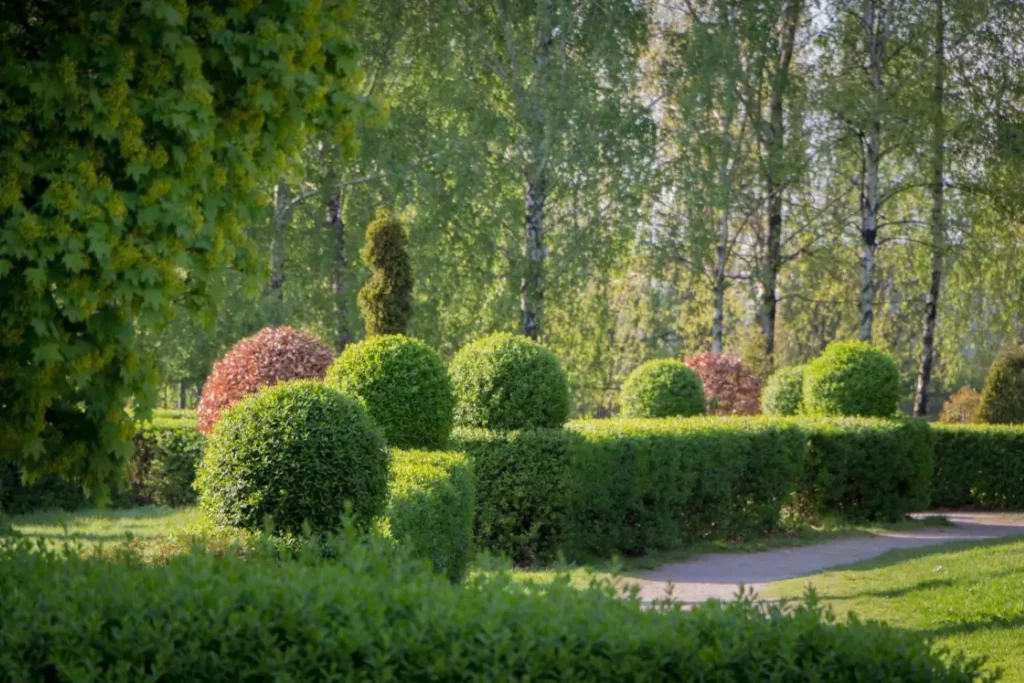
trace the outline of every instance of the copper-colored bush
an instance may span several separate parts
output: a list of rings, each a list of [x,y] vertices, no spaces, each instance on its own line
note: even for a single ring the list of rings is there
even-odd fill
[[[691,355],[684,363],[695,370],[702,382],[707,403],[707,411],[709,415],[754,415],[760,413],[760,382],[755,374],[739,360],[725,354],[710,352],[704,352]]]

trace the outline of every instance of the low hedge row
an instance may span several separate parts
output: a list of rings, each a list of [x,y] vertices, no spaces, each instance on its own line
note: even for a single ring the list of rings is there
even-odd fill
[[[134,453],[129,463],[128,480],[133,502],[138,505],[155,504],[175,507],[194,504],[198,497],[193,485],[198,466],[204,453],[206,438],[196,427],[194,412],[191,416],[157,417],[141,426],[134,439]]]
[[[474,462],[477,494],[475,537],[482,548],[506,554],[519,564],[544,563],[561,552],[571,561],[668,549],[703,539],[749,537],[776,529],[784,508],[789,507],[812,519],[835,514],[859,520],[893,520],[909,511],[927,506],[933,447],[928,425],[916,420],[751,418],[588,420],[570,422],[565,429],[543,429],[502,432],[461,429],[453,434],[453,447],[468,453]]]
[[[161,567],[122,560],[60,556],[22,546],[0,547],[0,680],[205,681],[245,680],[492,681],[531,680],[566,681],[663,680],[686,681],[958,681],[984,680],[978,662],[941,658],[919,636],[875,622],[837,623],[814,607],[757,609],[749,603],[706,604],[685,612],[679,606],[645,610],[596,588],[580,591],[560,583],[542,591],[511,584],[504,578],[479,580],[457,587],[378,543],[352,541],[332,554],[337,560],[274,562],[199,554],[180,555]]]
[[[993,509],[1024,509],[1024,426],[971,425],[967,424],[949,425],[937,424],[935,428],[935,465],[932,480],[932,505],[944,507],[968,506]]]
[[[466,454],[455,452],[405,451],[391,449],[391,469],[387,518],[390,535],[398,542],[408,547],[414,556],[429,559],[437,570],[457,584],[465,577],[472,555],[474,503],[474,485],[472,469]]]

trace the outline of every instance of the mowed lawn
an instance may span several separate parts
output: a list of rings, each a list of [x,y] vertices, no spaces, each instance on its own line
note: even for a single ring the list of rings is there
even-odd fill
[[[10,520],[15,529],[28,538],[45,540],[50,545],[61,544],[70,539],[81,542],[84,547],[94,547],[100,544],[113,545],[132,539],[150,539],[167,536],[192,524],[198,519],[198,510],[194,508],[171,509],[160,507],[141,507],[129,509],[85,510],[73,512],[65,512],[57,510],[12,516]]]
[[[988,659],[990,667],[1003,668],[1005,681],[1024,681],[1024,539],[971,545],[957,544],[940,548],[894,551],[875,559],[817,575],[776,583],[767,597],[795,597],[801,595],[808,584],[814,586],[822,600],[832,606],[839,616],[852,612],[862,619],[876,619],[924,634],[938,646]]]

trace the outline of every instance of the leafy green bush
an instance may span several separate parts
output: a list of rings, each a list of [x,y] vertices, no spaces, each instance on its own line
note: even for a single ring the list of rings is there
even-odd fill
[[[9,514],[22,514],[40,510],[52,509],[75,510],[85,506],[88,502],[81,486],[70,483],[57,475],[46,475],[30,483],[25,483],[19,466],[12,462],[0,460],[0,511]]]
[[[391,537],[410,548],[413,556],[429,559],[435,569],[447,576],[453,582],[460,582],[465,577],[471,558],[474,509],[474,486],[472,469],[465,454],[452,452],[405,451],[393,450],[387,519]]]
[[[461,426],[504,430],[562,426],[568,416],[570,405],[569,385],[566,374],[553,354],[544,347],[524,337],[505,333],[497,333],[472,342],[457,352],[450,365],[450,373],[456,399],[455,422]]]
[[[306,522],[316,531],[336,527],[350,502],[352,516],[364,525],[383,512],[386,502],[389,460],[386,444],[358,402],[314,380],[297,380],[265,388],[240,400],[225,411],[210,436],[196,482],[203,511],[216,524],[254,530],[261,529],[270,515],[277,531],[298,533]]]
[[[981,401],[981,394],[971,386],[965,385],[947,398],[943,405],[939,417],[939,422],[946,423],[976,423]]]
[[[842,418],[836,419],[802,420],[798,423],[808,438],[799,495],[801,511],[813,518],[837,513],[847,519],[897,521],[910,512],[928,508],[936,437],[924,420],[893,420]]]
[[[131,398],[152,405],[155,359],[137,333],[160,325],[181,311],[211,307],[223,292],[219,284],[231,272],[258,273],[256,254],[244,231],[265,207],[264,182],[276,176],[287,157],[299,151],[311,128],[345,151],[353,146],[358,64],[352,14],[344,3],[224,1],[188,0],[4,2],[0,41],[0,256],[0,426],[5,457],[36,474],[62,474],[86,485],[102,499],[130,456],[133,424],[124,407]]]
[[[141,426],[135,438],[135,447],[129,470],[129,480],[135,504],[157,504],[175,507],[194,504],[197,499],[197,494],[193,486],[197,468],[202,459],[206,441],[205,435],[197,429],[194,412],[191,419],[156,419]]]
[[[990,367],[985,386],[982,393],[978,416],[980,422],[996,424],[1024,424],[1024,344],[1003,349]]]
[[[798,365],[780,369],[770,376],[762,390],[761,403],[763,414],[770,416],[790,416],[799,414],[802,410],[804,373],[804,365]]]
[[[891,417],[896,414],[901,392],[899,368],[894,359],[887,353],[863,342],[851,341],[831,343],[820,356],[805,366],[803,393],[803,409],[806,414],[814,416],[846,416]]]
[[[751,537],[776,529],[782,508],[796,488],[805,440],[799,429],[791,423],[753,418],[693,418],[685,419],[586,420],[570,422],[567,429],[585,441],[572,463],[566,495],[568,512],[563,547],[568,558],[607,557],[614,553],[630,555],[675,548],[703,539]]]
[[[452,428],[454,403],[451,385],[445,365],[439,355],[423,341],[399,335],[375,336],[347,347],[328,370],[325,380],[328,385],[357,398],[362,402],[390,445],[402,448],[440,448],[446,444]]]
[[[598,587],[578,590],[561,582],[541,590],[514,584],[503,576],[455,586],[381,543],[351,541],[337,545],[333,562],[311,560],[275,562],[200,554],[183,554],[160,566],[91,557],[61,557],[50,551],[35,552],[25,544],[0,546],[0,595],[5,596],[0,627],[0,679],[7,681],[66,680],[136,681],[316,680],[557,681],[898,681],[914,683],[985,681],[978,662],[939,656],[918,635],[877,622],[839,622],[813,605],[759,608],[747,602],[705,604],[686,611],[680,605],[643,609]]]
[[[705,413],[704,391],[697,373],[679,361],[672,359],[659,359],[646,362],[634,369],[624,382],[619,399],[622,415],[626,417],[646,417],[650,418],[699,415]]]
[[[948,425],[938,424],[934,431],[936,439],[934,472],[932,480],[932,505],[953,507],[966,506],[995,509],[1024,509],[1024,426],[986,425]]]
[[[358,292],[358,305],[364,321],[368,335],[401,334],[405,332],[412,312],[412,298],[413,280],[412,269],[407,252],[407,237],[402,224],[383,209],[379,209],[374,220],[368,225],[361,255],[371,274],[369,279]]]

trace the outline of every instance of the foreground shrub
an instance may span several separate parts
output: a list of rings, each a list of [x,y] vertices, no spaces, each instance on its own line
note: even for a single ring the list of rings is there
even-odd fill
[[[333,358],[331,348],[314,336],[287,327],[266,328],[236,343],[213,367],[203,387],[197,410],[199,429],[205,433],[209,432],[217,421],[221,411],[243,397],[265,386],[292,379],[322,378]]]
[[[498,333],[477,340],[460,349],[450,364],[450,374],[456,399],[455,422],[461,426],[494,429],[518,429],[561,426],[569,415],[570,397],[567,376],[554,355],[546,348],[524,337],[505,333]]]
[[[387,335],[373,337],[347,347],[327,371],[326,384],[360,399],[389,444],[403,448],[438,448],[446,445],[452,426],[454,402],[451,385],[445,365],[439,355],[424,342],[400,335]]]
[[[624,382],[619,399],[622,415],[626,417],[662,417],[698,415],[705,412],[704,394],[700,379],[693,370],[677,360],[659,359],[646,362],[634,369]]]
[[[453,452],[406,451],[392,450],[391,478],[387,518],[390,535],[400,543],[410,548],[412,556],[430,560],[434,568],[456,583],[465,577],[471,557],[474,510],[474,486],[472,468],[465,454]]]
[[[901,392],[899,369],[894,359],[887,353],[864,342],[851,341],[830,344],[820,356],[806,365],[804,373],[803,401],[804,413],[816,416],[848,416],[891,417],[896,414]]]
[[[965,385],[951,395],[943,404],[938,421],[944,423],[972,423],[976,421],[981,401],[981,394],[971,386]]]
[[[770,376],[762,390],[761,403],[763,414],[771,416],[790,416],[799,414],[802,409],[804,366],[800,365],[780,369]]]
[[[407,252],[407,238],[403,225],[383,209],[379,209],[374,220],[367,227],[361,256],[370,273],[370,277],[357,294],[358,304],[368,335],[401,334],[405,332],[412,312],[412,298],[413,280],[412,269]]]
[[[756,375],[752,372],[739,360],[721,353],[704,352],[695,354],[686,359],[685,364],[694,369],[701,381],[706,399],[708,413],[715,415],[754,415],[760,413],[760,383]]]
[[[133,500],[137,504],[156,504],[174,507],[190,505],[196,502],[197,494],[193,486],[197,468],[202,459],[206,440],[205,434],[198,431],[194,419],[156,419],[141,426],[134,440],[135,447],[129,470],[129,479]]]
[[[845,419],[803,420],[799,424],[808,439],[799,494],[801,510],[811,519],[829,515],[838,515],[851,520],[899,521],[909,512],[925,510],[929,505],[936,436],[924,420]]]
[[[932,481],[932,505],[946,507],[967,506],[994,509],[1024,509],[1024,426],[984,425],[939,425],[935,426],[935,463]]]
[[[995,424],[1024,424],[1024,344],[1007,348],[1000,352],[990,368],[982,394],[978,414],[978,421]]]
[[[270,515],[277,531],[299,533],[306,522],[316,531],[336,527],[349,503],[353,517],[364,525],[383,512],[386,501],[389,461],[385,443],[357,401],[319,383],[309,380],[288,382],[259,391],[227,409],[209,439],[197,480],[201,506],[213,523],[253,530],[261,529]]]
[[[0,595],[5,596],[0,628],[0,679],[14,681],[87,679],[187,681],[274,680],[511,681],[670,681],[759,680],[965,682],[980,678],[978,662],[941,658],[918,635],[877,622],[835,621],[813,606],[758,608],[747,602],[705,604],[686,611],[679,606],[644,609],[598,588],[578,590],[560,582],[541,590],[517,585],[502,577],[456,587],[379,543],[353,541],[338,545],[331,562],[309,560],[273,562],[198,554],[179,556],[163,567],[37,552],[23,545],[0,547]]]

